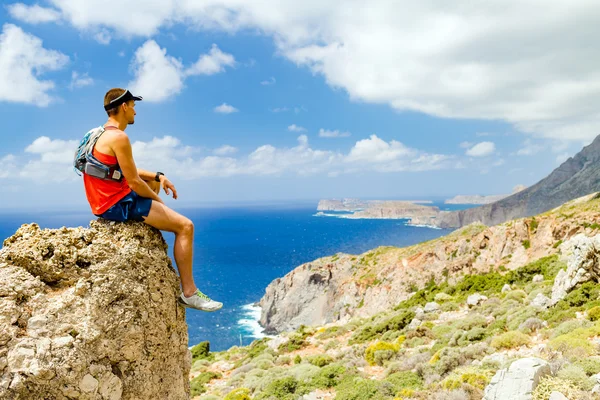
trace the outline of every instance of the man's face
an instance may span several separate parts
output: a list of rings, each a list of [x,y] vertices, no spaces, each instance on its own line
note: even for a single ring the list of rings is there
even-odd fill
[[[133,100],[127,101],[129,102],[124,103],[124,110],[126,118],[128,124],[134,124],[136,112],[135,111],[135,101]]]

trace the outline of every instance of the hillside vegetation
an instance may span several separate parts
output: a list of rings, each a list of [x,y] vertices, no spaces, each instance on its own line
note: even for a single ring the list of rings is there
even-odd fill
[[[234,347],[224,352],[210,352],[208,343],[202,343],[192,348],[193,360],[191,379],[192,395],[201,400],[275,399],[279,400],[308,399],[364,400],[369,399],[431,399],[448,400],[481,399],[485,388],[497,371],[519,358],[534,356],[549,361],[552,373],[542,379],[533,392],[533,400],[547,400],[553,390],[559,391],[570,399],[593,399],[592,389],[597,383],[595,374],[600,373],[600,286],[592,280],[578,285],[553,307],[547,308],[537,303],[540,296],[551,297],[554,279],[566,266],[562,251],[563,238],[548,246],[548,254],[511,269],[495,265],[479,273],[430,279],[424,286],[416,287],[409,298],[386,310],[367,317],[355,317],[344,323],[333,323],[322,326],[302,326],[297,330],[254,342],[248,347]],[[600,217],[600,201],[595,196],[568,204],[538,217],[538,221],[545,218],[581,220],[580,229],[564,233],[564,242],[577,231],[593,237],[600,227],[596,222]],[[401,258],[424,252],[437,244],[435,240],[398,251]],[[483,227],[467,229],[436,241],[442,243],[454,238],[480,234]],[[375,265],[379,254],[390,254],[376,250],[370,258],[368,265]],[[532,232],[536,229],[536,219],[529,218],[527,225]]]

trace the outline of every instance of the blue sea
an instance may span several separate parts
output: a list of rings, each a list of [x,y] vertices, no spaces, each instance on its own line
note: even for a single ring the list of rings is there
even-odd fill
[[[406,246],[425,241],[447,234],[450,230],[406,226],[404,220],[358,220],[330,217],[316,216],[316,203],[218,208],[191,208],[178,210],[195,223],[194,275],[197,286],[208,295],[224,303],[223,309],[213,314],[188,309],[189,346],[208,340],[213,351],[225,350],[235,345],[246,345],[263,336],[257,321],[261,311],[253,305],[263,296],[266,286],[273,280],[284,275],[303,263],[339,252],[358,254],[382,245]],[[63,226],[89,226],[89,221],[95,217],[91,213],[62,211],[49,213],[15,212],[0,215],[0,243],[24,223],[36,222],[43,228],[59,228]],[[174,234],[164,232],[164,236],[169,245],[169,252],[172,257]],[[443,209],[456,210],[467,206],[433,203]]]

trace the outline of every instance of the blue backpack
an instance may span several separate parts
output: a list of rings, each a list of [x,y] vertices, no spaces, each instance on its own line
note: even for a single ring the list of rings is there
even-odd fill
[[[97,141],[102,134],[108,129],[118,129],[112,126],[105,127],[101,126],[89,131],[85,134],[75,152],[73,164],[75,172],[81,176],[82,173],[98,178],[106,180],[121,181],[123,177],[122,172],[118,164],[110,165],[103,163],[93,156],[92,152]]]

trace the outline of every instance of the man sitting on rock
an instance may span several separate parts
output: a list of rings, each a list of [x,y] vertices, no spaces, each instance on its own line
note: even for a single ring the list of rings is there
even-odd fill
[[[97,161],[108,168],[108,176],[103,177],[100,173],[94,174],[92,169],[83,174],[86,196],[95,215],[112,221],[142,221],[160,230],[166,230],[175,234],[174,253],[175,262],[179,271],[182,288],[182,292],[178,300],[183,306],[206,311],[216,311],[222,307],[222,303],[213,300],[201,292],[195,285],[192,273],[192,263],[194,228],[192,221],[166,206],[159,196],[161,185],[167,195],[172,192],[173,199],[177,199],[177,191],[169,179],[161,172],[151,172],[137,168],[133,158],[131,144],[125,130],[129,124],[134,124],[135,114],[135,101],[141,101],[142,97],[132,95],[127,89],[113,88],[106,93],[104,100],[104,107],[108,115],[108,120],[104,125],[104,131],[96,142],[92,152]]]

